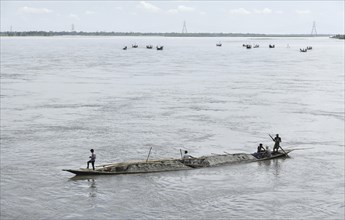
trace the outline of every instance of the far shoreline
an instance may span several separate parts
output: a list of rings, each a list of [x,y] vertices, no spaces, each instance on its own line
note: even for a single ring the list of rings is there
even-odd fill
[[[112,37],[110,36],[127,37],[138,37],[136,36],[145,37],[328,37],[340,39],[344,39],[344,35],[326,34],[313,35],[307,34],[266,34],[244,33],[177,33],[173,32],[169,33],[153,33],[131,32],[75,32],[77,31],[72,32],[68,32],[62,31],[64,32],[46,31],[25,31],[23,32],[0,32],[0,37],[28,37],[32,36],[39,37],[70,36],[83,36],[90,37],[103,36],[103,37],[107,36]]]

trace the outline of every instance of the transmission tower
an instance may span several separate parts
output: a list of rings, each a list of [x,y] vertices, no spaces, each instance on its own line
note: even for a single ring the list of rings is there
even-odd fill
[[[71,26],[71,32],[75,32],[75,27],[73,23]]]
[[[314,20],[311,32],[311,36],[316,36],[317,34],[316,26],[316,22]]]
[[[182,31],[182,33],[187,33],[186,21],[184,21]]]

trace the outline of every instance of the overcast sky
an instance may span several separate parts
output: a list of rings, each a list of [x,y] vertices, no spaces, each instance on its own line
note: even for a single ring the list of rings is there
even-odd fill
[[[224,1],[89,1],[1,1],[1,31],[9,31],[11,27],[13,31],[43,30],[48,31],[70,31],[73,24],[76,31],[104,31],[127,32],[181,32],[185,20],[188,32],[258,33],[277,34],[310,34],[315,20],[318,34],[344,34],[344,1]]]

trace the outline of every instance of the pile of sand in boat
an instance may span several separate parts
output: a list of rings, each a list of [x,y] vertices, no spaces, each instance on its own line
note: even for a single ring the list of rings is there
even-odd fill
[[[139,173],[160,172],[169,171],[184,170],[198,168],[217,166],[221,165],[234,163],[245,162],[258,161],[252,154],[239,153],[237,154],[226,154],[207,156],[185,159],[167,159],[157,160],[135,161],[124,162],[118,163],[108,164],[96,166],[95,170],[89,169],[75,169],[77,170],[68,169],[64,170],[78,175],[99,174],[124,174]]]

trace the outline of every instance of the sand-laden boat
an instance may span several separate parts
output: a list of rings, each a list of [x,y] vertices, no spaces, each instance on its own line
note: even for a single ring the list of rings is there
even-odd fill
[[[243,153],[233,154],[221,154],[217,155],[205,156],[195,158],[183,159],[166,159],[158,160],[136,161],[123,162],[96,166],[95,170],[82,168],[78,169],[64,169],[63,171],[71,172],[77,175],[108,175],[131,174],[160,172],[187,170],[199,168],[212,167],[231,164],[240,163],[256,162],[258,161],[269,160],[281,157],[285,157],[293,150],[286,150],[284,151],[279,151],[269,157],[258,158],[254,156],[256,154],[247,154]]]

